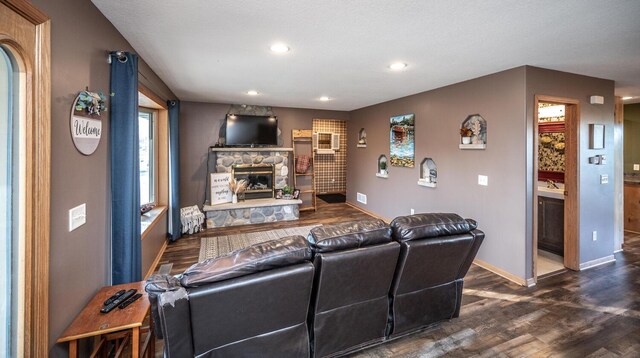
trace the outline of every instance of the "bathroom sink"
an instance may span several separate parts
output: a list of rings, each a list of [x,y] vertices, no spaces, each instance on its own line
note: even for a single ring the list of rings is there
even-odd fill
[[[544,186],[538,186],[538,195],[541,196],[558,199],[564,200],[564,189],[554,189],[548,188]]]

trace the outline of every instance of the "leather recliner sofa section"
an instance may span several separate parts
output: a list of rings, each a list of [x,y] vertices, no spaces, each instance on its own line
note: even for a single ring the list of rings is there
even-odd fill
[[[310,261],[311,251],[305,238],[301,236],[293,236],[255,245],[218,258],[206,260],[192,266],[183,273],[179,286],[175,281],[167,285],[167,276],[153,277],[146,289],[149,293],[152,304],[153,318],[159,320],[164,341],[166,357],[309,357],[309,339],[306,321],[311,294],[314,272],[314,268]]]
[[[390,294],[392,301],[390,316],[391,324],[389,337],[394,338],[420,330],[434,323],[459,316],[462,296],[463,280],[484,238],[484,233],[476,228],[478,223],[469,219],[464,219],[455,214],[433,214],[429,213],[400,217],[393,220],[391,224],[393,238],[401,244],[400,256]]]
[[[383,341],[386,337],[386,332],[389,309],[389,292],[393,278],[401,245],[392,241],[390,227],[380,220],[372,220],[317,227],[312,230],[308,238],[314,254],[313,262],[316,270],[309,321],[311,349],[315,357],[324,357],[341,355]]]
[[[158,337],[164,339],[164,354],[168,357],[331,357],[343,355],[415,332],[440,321],[457,317],[460,310],[463,280],[484,238],[475,221],[462,218],[455,214],[419,214],[395,218],[389,227],[379,219],[324,226],[313,229],[308,238],[293,236],[259,244],[216,258],[197,263],[184,272],[180,279],[170,276],[152,276],[146,286],[152,305],[152,316]]]

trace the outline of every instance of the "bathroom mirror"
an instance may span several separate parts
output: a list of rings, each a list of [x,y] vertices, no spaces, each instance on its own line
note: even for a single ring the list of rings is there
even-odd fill
[[[539,103],[538,112],[538,181],[544,181],[551,180],[562,183],[564,182],[565,162],[565,106],[561,105],[546,103]]]

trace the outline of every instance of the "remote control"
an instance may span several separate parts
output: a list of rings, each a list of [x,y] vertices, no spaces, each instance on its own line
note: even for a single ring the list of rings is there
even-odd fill
[[[126,292],[125,290],[120,290],[107,299],[103,304],[104,306],[108,306],[110,304],[115,300]]]
[[[101,309],[101,313],[108,313],[116,307],[125,301],[130,297],[134,295],[134,294],[138,291],[134,289],[130,289],[125,293],[121,296],[119,297],[110,304],[106,306]]]
[[[128,299],[120,304],[118,307],[121,309],[123,309],[141,297],[142,297],[142,294],[138,293]]]

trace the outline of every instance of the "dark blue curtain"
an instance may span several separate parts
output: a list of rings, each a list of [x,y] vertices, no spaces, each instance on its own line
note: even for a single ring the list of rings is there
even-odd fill
[[[169,237],[172,242],[181,237],[181,229],[179,191],[180,182],[179,181],[179,109],[180,105],[178,100],[167,101],[168,106],[169,124],[169,197]]]
[[[138,75],[137,71],[138,59],[136,54],[125,53],[124,56],[111,55],[110,99],[110,131],[111,189],[112,200],[111,217],[112,247],[112,285],[140,281],[142,277],[141,268],[140,184],[139,163],[138,102]]]

